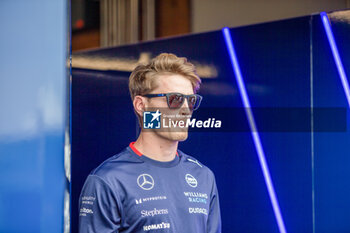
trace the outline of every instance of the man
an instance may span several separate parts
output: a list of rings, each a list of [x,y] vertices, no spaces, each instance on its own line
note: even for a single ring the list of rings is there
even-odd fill
[[[129,88],[135,112],[142,127],[139,137],[120,153],[106,160],[89,175],[82,190],[80,198],[80,213],[79,226],[80,232],[97,232],[101,233],[110,232],[164,232],[187,233],[221,233],[221,223],[218,193],[213,173],[205,166],[192,157],[177,149],[179,141],[187,140],[188,133],[187,128],[176,127],[167,129],[147,129],[143,123],[148,109],[161,109],[157,112],[153,112],[151,121],[158,120],[159,115],[166,113],[173,116],[179,116],[178,121],[191,115],[199,106],[202,97],[196,94],[199,88],[201,81],[195,72],[195,67],[184,58],[180,58],[172,54],[163,53],[146,65],[140,65],[132,72],[129,82]]]

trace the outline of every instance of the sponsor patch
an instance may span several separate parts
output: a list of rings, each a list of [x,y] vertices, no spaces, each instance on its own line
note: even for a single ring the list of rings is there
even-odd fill
[[[189,186],[193,187],[193,188],[197,187],[198,183],[196,179],[190,174],[186,174],[185,179]]]
[[[203,208],[191,208],[190,206],[189,211],[189,213],[192,214],[201,214],[208,215],[207,209]]]
[[[184,192],[184,195],[188,198],[189,202],[196,203],[202,203],[206,204],[207,203],[208,195],[206,193],[192,192]]]
[[[166,200],[168,198],[165,196],[155,196],[153,197],[141,198],[135,199],[136,204],[140,204],[145,202],[154,201],[162,200]]]
[[[138,176],[137,181],[138,186],[144,190],[151,190],[154,186],[154,180],[152,176],[148,174],[142,174]]]
[[[87,214],[93,214],[93,213],[92,209],[89,209],[84,207],[80,209],[80,216],[87,216]]]
[[[146,231],[154,230],[163,229],[169,229],[170,227],[170,223],[169,223],[161,222],[163,223],[155,224],[154,224],[143,226],[143,230]]]
[[[163,215],[168,214],[168,209],[158,209],[154,208],[153,210],[142,210],[141,213],[141,217],[153,217],[157,215]]]

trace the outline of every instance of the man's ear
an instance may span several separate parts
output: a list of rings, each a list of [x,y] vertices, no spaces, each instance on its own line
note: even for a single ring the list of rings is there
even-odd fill
[[[133,104],[135,112],[137,112],[138,115],[142,117],[146,107],[146,101],[145,97],[143,97],[138,95],[134,97]]]

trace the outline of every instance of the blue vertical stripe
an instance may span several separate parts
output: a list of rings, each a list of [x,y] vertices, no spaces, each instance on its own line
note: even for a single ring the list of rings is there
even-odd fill
[[[251,133],[258,156],[260,164],[263,174],[271,202],[278,226],[280,233],[287,233],[284,223],[278,202],[269,170],[264,151],[261,142],[252,111],[248,95],[245,86],[239,65],[230,33],[229,28],[223,28],[222,30],[225,40],[230,58],[235,75],[239,90],[240,95],[243,103],[251,131]]]

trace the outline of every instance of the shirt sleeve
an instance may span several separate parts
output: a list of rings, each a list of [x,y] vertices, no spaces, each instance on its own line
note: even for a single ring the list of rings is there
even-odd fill
[[[121,217],[120,210],[118,207],[118,199],[114,192],[112,191],[110,186],[101,178],[95,175],[89,175],[83,187],[79,200],[79,233],[93,233],[97,232],[102,233],[118,233],[121,223]]]
[[[214,176],[213,183],[211,197],[210,202],[208,220],[207,224],[208,228],[206,229],[208,229],[207,233],[220,233],[222,232],[221,223],[221,219],[220,208],[218,192],[216,184],[215,177]]]

